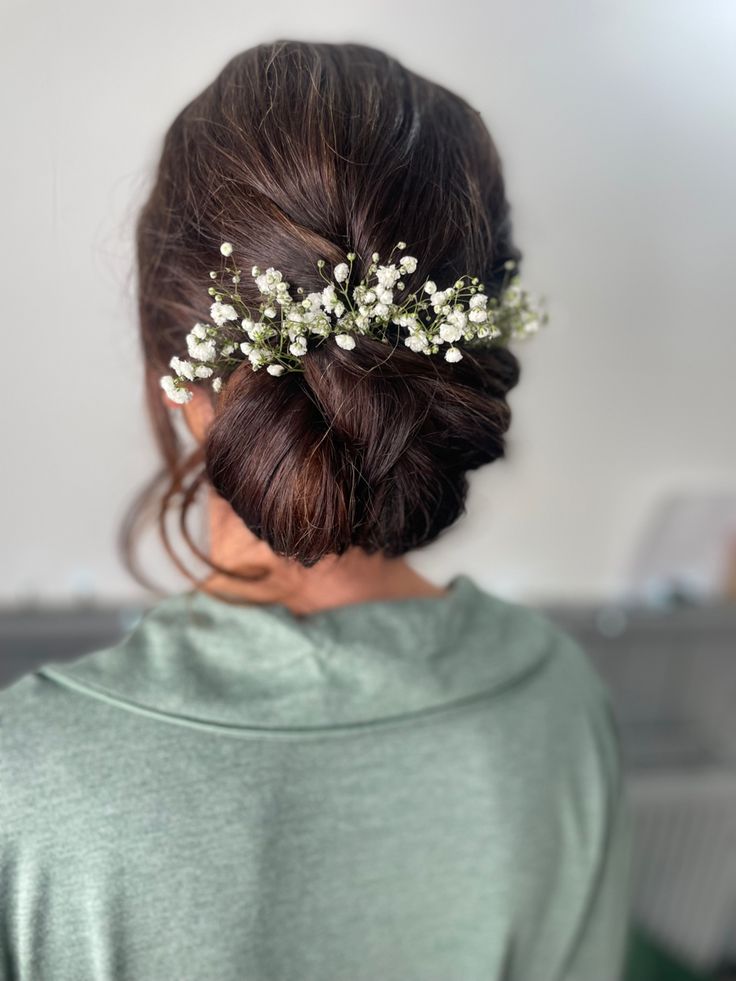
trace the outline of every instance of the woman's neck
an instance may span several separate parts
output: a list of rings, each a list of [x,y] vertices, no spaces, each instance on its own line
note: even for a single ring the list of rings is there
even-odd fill
[[[249,570],[263,568],[270,570],[264,579],[248,583],[215,572],[203,582],[206,589],[224,594],[235,599],[259,603],[279,602],[297,616],[344,605],[377,600],[446,595],[447,588],[437,586],[414,570],[403,557],[389,558],[380,553],[369,555],[362,549],[352,548],[341,556],[330,555],[308,569],[296,562],[275,555],[268,545],[251,533],[226,502],[212,492],[209,504],[210,553],[214,562],[227,568],[247,574]]]

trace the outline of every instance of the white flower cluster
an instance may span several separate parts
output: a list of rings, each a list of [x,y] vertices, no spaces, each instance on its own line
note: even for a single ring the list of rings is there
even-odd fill
[[[324,273],[325,260],[316,263],[326,286],[295,300],[279,269],[252,267],[251,275],[263,299],[255,315],[248,309],[238,291],[242,271],[225,263],[220,273],[220,287],[209,287],[211,324],[197,322],[186,337],[189,360],[173,357],[169,363],[174,373],[162,376],[159,383],[173,403],[187,403],[194,395],[187,383],[212,378],[211,387],[219,393],[225,376],[246,356],[255,371],[263,367],[273,376],[302,368],[301,360],[309,349],[309,339],[333,336],[340,349],[353,350],[357,337],[369,335],[387,343],[390,325],[405,329],[404,344],[414,352],[432,355],[443,349],[447,362],[457,362],[463,358],[458,342],[471,349],[477,345],[500,344],[535,333],[549,318],[532,304],[528,294],[521,288],[513,260],[507,260],[500,298],[488,297],[477,277],[464,276],[442,291],[431,280],[425,282],[420,292],[397,297],[405,288],[403,278],[416,272],[418,260],[408,254],[391,263],[394,252],[406,250],[405,242],[399,242],[389,256],[389,262],[381,265],[378,253],[372,255],[366,278],[350,287],[355,253],[348,253],[346,262],[336,264],[329,279]],[[232,244],[224,241],[219,250],[226,260],[232,255]],[[236,291],[230,292],[224,285],[228,273]]]

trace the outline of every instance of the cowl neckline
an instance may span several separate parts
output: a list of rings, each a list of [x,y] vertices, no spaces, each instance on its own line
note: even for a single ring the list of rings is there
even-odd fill
[[[482,590],[469,575],[454,575],[442,595],[363,601],[298,616],[282,604],[233,603],[194,589],[170,596],[146,611],[132,631],[116,645],[67,662],[45,665],[38,673],[55,682],[126,708],[180,724],[213,726],[255,734],[330,729],[397,722],[483,697],[540,666],[549,651],[549,623],[541,614]]]

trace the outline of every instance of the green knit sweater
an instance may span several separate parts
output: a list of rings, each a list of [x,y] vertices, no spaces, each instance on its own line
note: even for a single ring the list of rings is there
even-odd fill
[[[26,981],[523,981],[619,981],[628,933],[630,834],[618,739],[605,688],[578,645],[540,612],[495,596],[462,573],[451,580],[447,596],[363,602],[300,617],[280,605],[236,605],[190,590],[154,605],[121,643],[65,663],[50,663],[0,691],[0,978]]]

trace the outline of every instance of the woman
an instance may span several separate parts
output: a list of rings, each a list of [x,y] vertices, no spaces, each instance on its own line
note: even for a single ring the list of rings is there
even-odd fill
[[[27,981],[242,979],[613,981],[621,975],[627,933],[629,841],[617,739],[605,690],[576,643],[541,614],[495,596],[462,573],[441,588],[411,569],[404,556],[435,540],[464,513],[468,472],[503,456],[510,414],[506,396],[520,378],[518,362],[488,318],[520,317],[519,291],[508,309],[500,303],[521,253],[514,247],[500,159],[480,116],[461,99],[368,46],[277,42],[240,53],[172,122],[137,230],[141,335],[149,406],[165,465],[166,488],[157,482],[137,501],[124,532],[129,554],[139,520],[157,503],[163,538],[180,568],[166,530],[166,515],[178,510],[186,539],[212,571],[189,591],[161,599],[119,645],[26,675],[1,694],[2,976]],[[200,488],[207,488],[208,550],[197,549],[184,520]],[[466,274],[475,300],[452,310],[441,287]],[[334,289],[357,290],[374,321],[352,320]],[[417,316],[381,317],[401,290],[420,299]],[[399,242],[403,262],[378,266]],[[216,249],[229,261],[214,286]],[[193,448],[184,452],[176,420],[184,423]],[[365,284],[372,263],[376,296]]]

